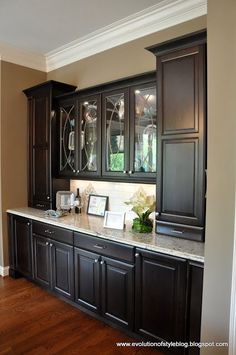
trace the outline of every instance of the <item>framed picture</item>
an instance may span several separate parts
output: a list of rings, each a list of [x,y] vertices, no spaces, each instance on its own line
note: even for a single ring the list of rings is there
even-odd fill
[[[90,193],[88,201],[87,214],[99,216],[104,217],[106,211],[108,207],[108,196],[104,196],[91,194]]]
[[[124,228],[125,217],[125,213],[123,212],[114,212],[106,211],[105,214],[104,223],[104,227],[106,228],[110,228],[123,230]]]

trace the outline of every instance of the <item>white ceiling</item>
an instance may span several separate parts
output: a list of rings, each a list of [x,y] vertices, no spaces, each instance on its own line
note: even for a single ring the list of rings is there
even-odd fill
[[[78,38],[86,36],[95,31],[133,14],[145,9],[162,1],[163,0],[63,0],[0,0],[0,41],[22,49],[38,53],[44,54],[70,42]]]
[[[0,0],[0,60],[3,60],[47,72],[103,51],[133,40],[206,14],[207,10],[207,0]]]

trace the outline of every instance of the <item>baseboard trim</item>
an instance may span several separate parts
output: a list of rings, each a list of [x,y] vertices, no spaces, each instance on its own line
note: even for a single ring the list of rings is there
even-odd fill
[[[9,266],[4,267],[0,266],[0,276],[5,277],[5,276],[9,276]]]

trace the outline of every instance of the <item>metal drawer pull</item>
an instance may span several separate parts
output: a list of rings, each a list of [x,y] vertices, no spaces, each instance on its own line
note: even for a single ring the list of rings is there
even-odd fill
[[[96,244],[95,244],[94,247],[98,249],[104,249],[107,247],[102,245]]]
[[[103,265],[106,263],[103,261],[101,261],[100,264]]]
[[[98,259],[95,259],[94,262],[97,263],[98,263]]]
[[[41,204],[38,203],[37,205],[36,203],[36,207],[45,207],[45,205]]]
[[[183,229],[181,232],[181,230],[177,230],[173,229],[172,232],[179,234],[183,234],[184,233]]]
[[[50,247],[54,246],[52,245],[54,244],[50,243]]]
[[[46,231],[45,229],[45,233],[52,234],[56,233],[53,231],[51,231],[47,229]]]

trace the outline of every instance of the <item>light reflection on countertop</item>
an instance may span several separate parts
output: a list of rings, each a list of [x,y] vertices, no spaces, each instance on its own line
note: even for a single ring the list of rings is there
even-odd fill
[[[133,232],[131,228],[132,222],[128,221],[124,230],[118,230],[103,227],[103,218],[84,214],[81,215],[72,213],[66,216],[58,218],[45,216],[44,211],[28,207],[23,208],[9,209],[6,212],[16,215],[68,229],[79,232],[96,236],[102,238],[112,240],[126,244],[131,245],[153,251],[184,258],[195,261],[204,262],[204,243],[182,239],[174,237],[166,236],[154,233],[141,233]]]

